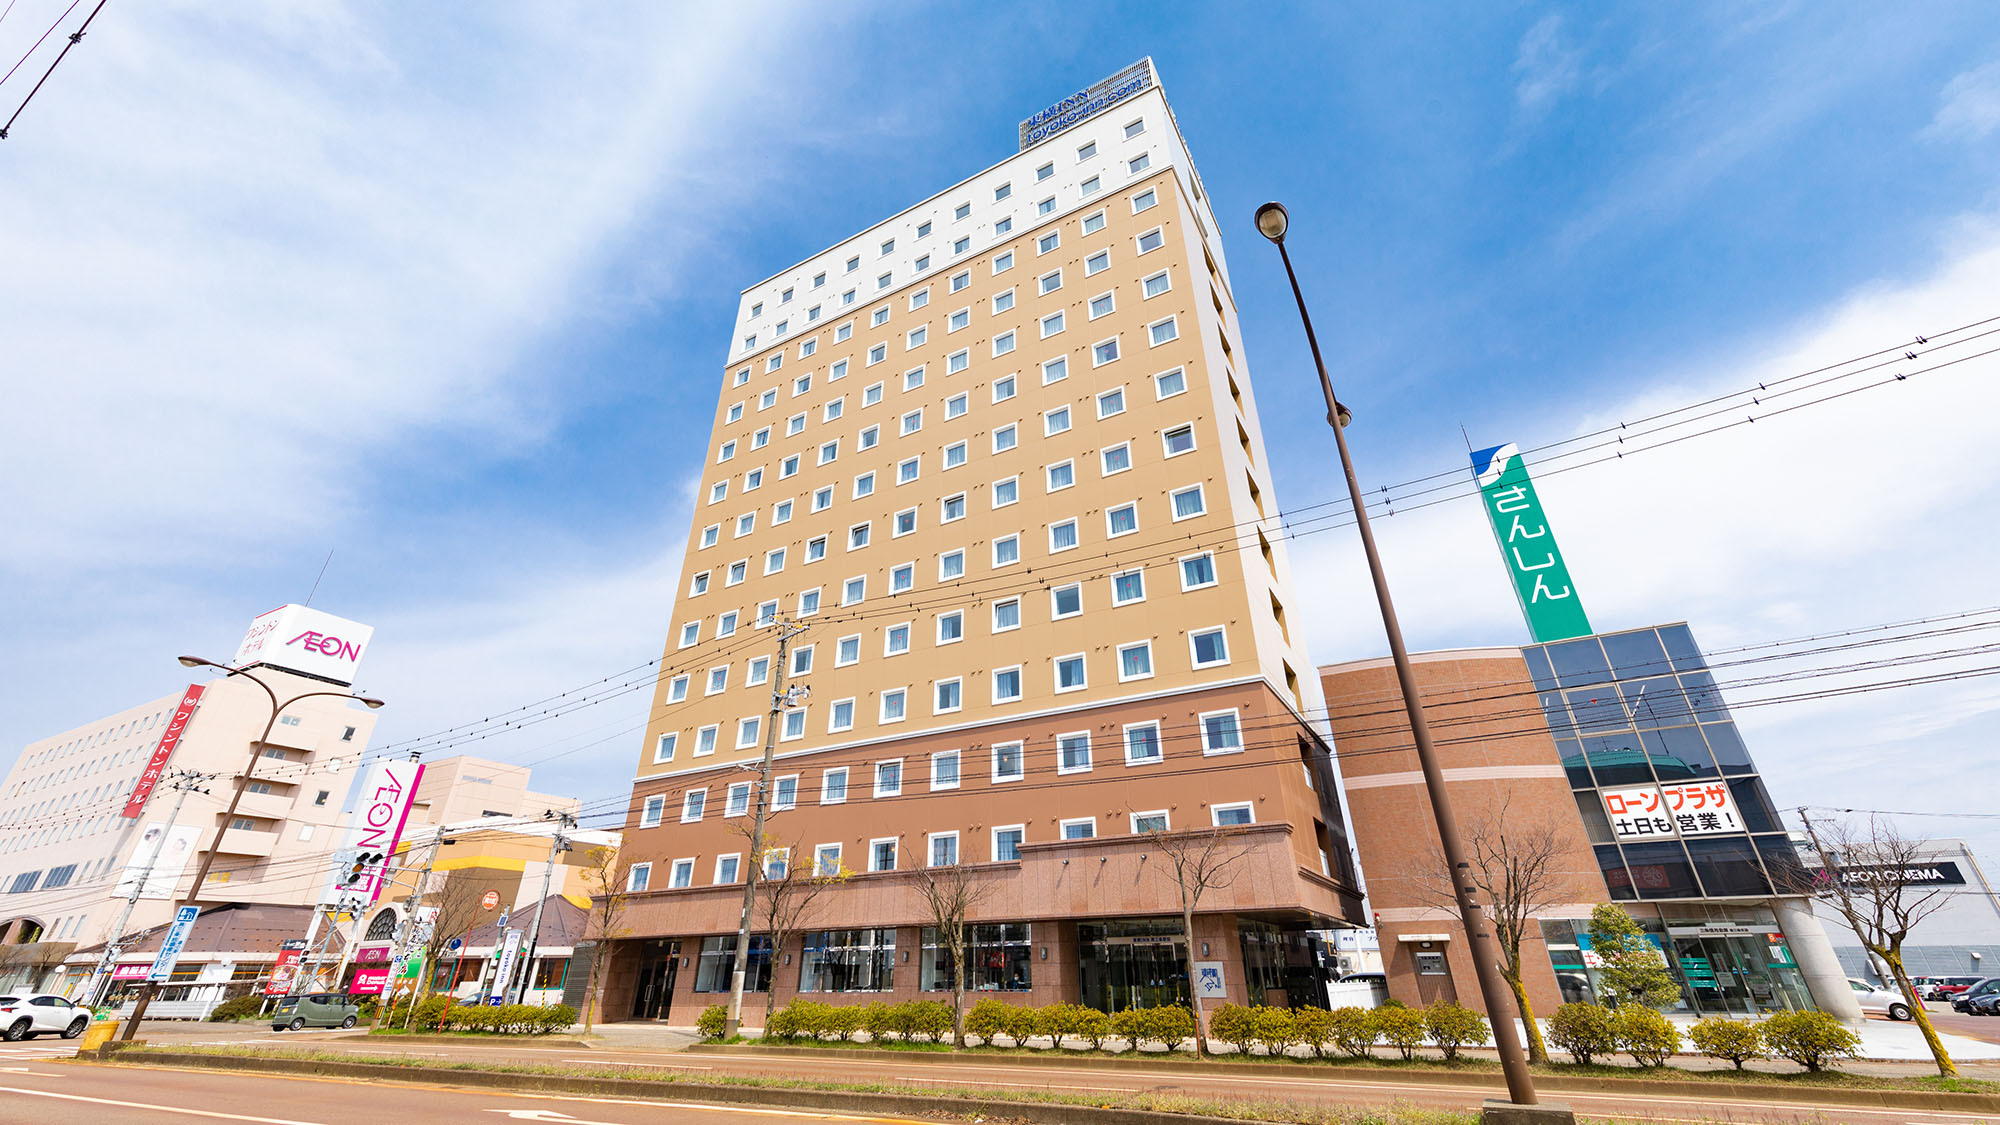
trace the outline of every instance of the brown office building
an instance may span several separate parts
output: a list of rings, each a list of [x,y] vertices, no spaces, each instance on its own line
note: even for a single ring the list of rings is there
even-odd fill
[[[743,291],[725,366],[674,618],[627,820],[631,933],[609,954],[607,1016],[684,1022],[727,996],[761,748],[775,734],[769,866],[849,871],[784,949],[753,938],[748,1021],[760,1021],[766,989],[842,1003],[948,994],[951,970],[914,890],[913,870],[971,864],[995,887],[974,915],[971,986],[1028,1004],[1070,999],[1112,1010],[1187,997],[1177,884],[1163,876],[1155,834],[1225,828],[1248,854],[1234,883],[1204,898],[1192,938],[1207,991],[1242,1000],[1320,994],[1309,932],[1364,921],[1321,711],[1320,685],[1286,615],[1295,602],[1216,217],[1147,60],[1023,123],[1018,154]],[[765,728],[779,681],[811,690]],[[779,621],[805,626],[777,667]]]
[[[1523,943],[1523,971],[1531,1003],[1544,1017],[1562,1002],[1596,998],[1595,963],[1587,930],[1591,907],[1610,900],[1626,907],[1653,938],[1684,988],[1679,1009],[1701,1015],[1746,1015],[1814,1006],[1854,1020],[1861,1016],[1832,947],[1807,900],[1781,893],[1800,861],[1729,713],[1711,667],[1684,623],[1533,645],[1413,654],[1414,669],[1448,788],[1470,846],[1547,856],[1551,879]],[[1320,671],[1391,996],[1414,1005],[1448,999],[1483,1008],[1458,916],[1440,887],[1437,835],[1391,663],[1385,658],[1327,666]]]

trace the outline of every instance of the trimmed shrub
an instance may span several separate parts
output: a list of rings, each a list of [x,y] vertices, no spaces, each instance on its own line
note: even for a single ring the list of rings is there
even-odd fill
[[[1334,1025],[1333,1013],[1323,1008],[1304,1008],[1293,1012],[1294,1028],[1294,1041],[1311,1049],[1316,1058],[1325,1058],[1327,1045],[1333,1039]]]
[[[1709,1017],[1695,1022],[1688,1034],[1695,1048],[1710,1057],[1731,1061],[1736,1069],[1741,1070],[1747,1060],[1767,1058],[1769,1054],[1764,1045],[1762,1033],[1757,1025],[1724,1017]]]
[[[1802,1065],[1808,1072],[1818,1072],[1828,1062],[1839,1057],[1854,1057],[1860,1045],[1859,1037],[1833,1016],[1819,1011],[1792,1011],[1767,1017],[1761,1026],[1762,1038],[1772,1053]]]
[[[563,1003],[556,1003],[541,1006],[535,1024],[536,1034],[548,1034],[569,1029],[577,1022],[577,1013],[575,1009]]]
[[[871,1014],[866,1006],[816,1004],[809,1018],[813,1021],[813,1036],[816,1040],[830,1033],[836,1040],[843,1042],[851,1041],[854,1035],[865,1028]]]
[[[1550,1018],[1548,1039],[1557,1047],[1567,1052],[1580,1064],[1589,1064],[1596,1056],[1609,1055],[1618,1048],[1618,1041],[1612,1011],[1602,1006],[1591,1003],[1570,1003],[1559,1006]]]
[[[1380,1034],[1374,1011],[1353,1006],[1346,1006],[1329,1013],[1332,1043],[1344,1053],[1355,1058],[1367,1058]]]
[[[876,1001],[861,1007],[861,1026],[873,1041],[885,1041],[891,1034],[899,1034],[904,1030],[904,1025],[895,1008],[887,1003]]]
[[[243,995],[226,1000],[211,1011],[207,1018],[209,1022],[221,1022],[241,1019],[256,1016],[262,1007],[263,997],[254,995]]]
[[[1144,1023],[1149,1038],[1159,1041],[1170,1051],[1178,1051],[1182,1044],[1194,1038],[1197,1027],[1195,1016],[1191,1008],[1175,1005],[1143,1009],[1148,1013]]]
[[[1631,1055],[1641,1067],[1660,1067],[1682,1044],[1682,1033],[1668,1018],[1653,1008],[1634,1004],[1621,1007],[1615,1015],[1614,1025],[1619,1047]]]
[[[1402,1059],[1413,1059],[1415,1049],[1424,1043],[1428,1034],[1425,1017],[1422,1011],[1405,1007],[1383,1007],[1375,1010],[1373,1022],[1381,1038],[1400,1052]]]
[[[1273,1056],[1283,1056],[1299,1038],[1296,1015],[1291,1009],[1261,1006],[1252,1010],[1253,1031],[1257,1042],[1262,1045],[1266,1053]]]
[[[431,995],[418,1002],[409,1023],[411,1030],[428,1029],[435,1029],[443,1026],[447,1015],[456,1004],[455,999],[447,995]]]
[[[703,1039],[718,1040],[723,1037],[727,1018],[727,1008],[723,1005],[717,1004],[706,1007],[698,1017],[695,1026],[698,1033]]]
[[[1049,1021],[1042,1010],[1026,1006],[1014,1007],[1010,1006],[1003,1031],[1017,1046],[1028,1047],[1036,1037],[1051,1034],[1047,1028]]]
[[[1113,1013],[1110,1018],[1111,1030],[1113,1034],[1125,1040],[1133,1051],[1138,1051],[1143,1043],[1151,1038],[1147,1027],[1143,1009],[1132,1008]]]
[[[797,1013],[789,1006],[772,1011],[763,1029],[762,1039],[778,1041],[789,1040],[796,1037],[798,1025]]]
[[[954,1014],[950,1004],[934,1000],[911,1000],[897,1006],[904,1037],[934,1043],[950,1036],[953,1028]]]
[[[1105,1041],[1113,1032],[1110,1017],[1105,1013],[1096,1009],[1077,1005],[1076,1021],[1071,1032],[1074,1036],[1087,1040],[1092,1050],[1101,1050]]]
[[[1480,1013],[1449,1001],[1434,1005],[1424,1012],[1424,1022],[1427,1036],[1440,1050],[1447,1061],[1455,1060],[1461,1048],[1466,1045],[1479,1046],[1490,1042],[1491,1032],[1486,1020]]]
[[[1212,1013],[1209,1020],[1209,1036],[1230,1044],[1238,1054],[1249,1055],[1252,1042],[1257,1038],[1257,1021],[1255,1009],[1226,1002]]]
[[[970,1037],[977,1037],[990,1046],[995,1036],[1005,1034],[1014,1006],[997,999],[988,997],[977,1000],[968,1011],[965,1018],[965,1032]]]

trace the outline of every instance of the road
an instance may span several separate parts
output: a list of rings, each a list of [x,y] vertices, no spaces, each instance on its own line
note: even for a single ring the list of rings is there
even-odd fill
[[[672,1072],[689,1076],[758,1075],[950,1089],[1040,1089],[1064,1093],[1173,1093],[1219,1101],[1249,1097],[1326,1105],[1379,1106],[1392,1101],[1427,1108],[1470,1110],[1492,1091],[1426,1082],[1420,1076],[1389,1082],[1318,1078],[1302,1070],[1255,1077],[1129,1070],[1115,1067],[1010,1065],[1005,1063],[746,1057],[613,1047],[500,1042],[387,1044],[324,1033],[263,1033],[231,1038],[262,1046],[301,1046],[360,1055],[402,1054],[444,1062],[467,1059],[627,1067],[636,1075]],[[130,1068],[88,1067],[55,1061],[73,1053],[73,1045],[45,1039],[32,1044],[0,1045],[0,1123],[52,1120],[51,1111],[94,1112],[90,1103],[17,1096],[22,1089],[137,1103],[136,1107],[101,1106],[116,1121],[187,1120],[183,1105],[243,1115],[229,1119],[350,1125],[356,1113],[422,1114],[375,1119],[505,1122],[508,1112],[548,1110],[586,1121],[617,1123],[660,1120],[773,1122],[842,1120],[838,1116],[704,1107],[661,1118],[658,1103],[587,1100],[588,1104],[547,1096],[473,1093],[445,1088]],[[1588,1116],[1666,1123],[1721,1121],[1783,1125],[1837,1121],[1859,1125],[1967,1125],[1991,1119],[1973,1115],[1851,1106],[1795,1106],[1718,1097],[1676,1098],[1670,1103],[1627,1095],[1565,1092],[1548,1095]]]

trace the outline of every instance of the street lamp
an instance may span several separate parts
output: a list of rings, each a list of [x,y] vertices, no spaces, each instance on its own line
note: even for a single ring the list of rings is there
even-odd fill
[[[1455,898],[1502,1063],[1510,1098],[1515,1107],[1537,1107],[1538,1100],[1522,1047],[1509,1014],[1515,1007],[1511,990],[1500,975],[1497,944],[1481,910],[1457,823],[1436,755],[1344,432],[1353,415],[1336,399],[1284,239],[1289,225],[1288,211],[1274,200],[1259,207],[1254,218],[1259,232],[1278,247],[1298,307],[1317,371],[1355,516],[1355,521],[1371,576],[1416,749],[1451,878]],[[1567,1109],[1551,1105],[1535,1109],[1514,1109],[1506,1121],[1574,1121]]]
[[[175,908],[192,905],[200,896],[224,834],[230,829],[235,813],[257,763],[280,716],[291,705],[307,698],[333,696],[357,700],[373,711],[385,706],[381,699],[359,696],[347,691],[316,691],[301,693],[281,702],[268,683],[246,670],[191,655],[182,655],[177,660],[186,668],[210,667],[222,670],[226,678],[239,676],[256,684],[266,692],[271,704],[271,712],[262,736],[252,744],[250,760],[237,782],[214,838],[203,853],[186,897]],[[143,986],[132,1015],[120,1032],[120,1040],[131,1040],[158,988],[157,982],[149,981]]]

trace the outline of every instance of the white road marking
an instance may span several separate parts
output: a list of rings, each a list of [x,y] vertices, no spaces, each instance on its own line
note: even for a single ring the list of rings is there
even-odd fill
[[[909,1076],[896,1076],[896,1080],[912,1082],[935,1082],[1023,1089],[1024,1084],[1020,1082],[1003,1082],[950,1078],[924,1078]],[[1108,1089],[1115,1089],[1125,1092],[1138,1092],[1145,1087],[1127,1086],[1087,1086],[1046,1083],[1036,1083],[1031,1088],[1038,1089],[1055,1089],[1097,1091]]]
[[[644,1062],[612,1061],[594,1058],[565,1058],[557,1061],[616,1066],[641,1066],[676,1069],[713,1070],[713,1066],[673,1062]]]
[[[800,1109],[771,1109],[734,1105],[706,1103],[685,1103],[635,1099],[617,1099],[596,1097],[516,1094],[511,1096],[579,1103],[636,1106],[651,1108],[673,1108],[760,1116],[812,1118],[818,1120],[887,1123],[891,1125],[932,1125],[925,1122],[902,1118],[820,1112]]]
[[[61,1078],[67,1076],[59,1073],[43,1072],[33,1070],[27,1067],[0,1067],[0,1072],[25,1074],[29,1076],[45,1078]]]
[[[0,1093],[7,1093],[137,1109],[143,1109],[215,1119],[260,1123],[264,1125],[322,1125],[320,1123],[217,1112],[174,1106],[143,1103],[27,1089],[0,1087]]]

